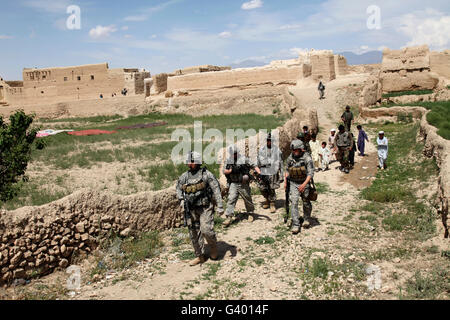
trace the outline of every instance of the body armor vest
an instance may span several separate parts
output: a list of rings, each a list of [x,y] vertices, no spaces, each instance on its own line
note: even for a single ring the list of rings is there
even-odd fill
[[[307,176],[307,167],[306,163],[302,160],[298,162],[294,161],[290,161],[288,169],[289,175],[290,180],[297,182],[301,182],[306,180]]]
[[[206,181],[205,173],[205,169],[202,169],[202,173],[199,178],[195,179],[190,178],[189,183],[187,183],[182,186],[182,190],[185,191],[187,199],[188,199],[189,205],[198,206],[206,206],[210,203],[212,196],[212,191],[209,187]]]

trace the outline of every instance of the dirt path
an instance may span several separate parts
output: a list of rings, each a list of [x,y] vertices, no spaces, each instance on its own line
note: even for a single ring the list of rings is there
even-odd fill
[[[369,143],[367,150],[368,156],[364,158],[356,156],[356,167],[348,176],[337,170],[338,163],[334,162],[329,171],[316,173],[315,182],[325,185],[328,190],[319,196],[319,201],[313,204],[313,214],[320,224],[310,229],[305,229],[297,236],[292,236],[282,221],[284,193],[282,189],[278,190],[277,214],[272,214],[262,208],[263,197],[259,195],[252,197],[257,207],[258,219],[252,223],[246,222],[246,216],[242,213],[243,220],[226,230],[220,229],[218,234],[220,257],[219,261],[208,261],[203,266],[189,267],[186,261],[180,261],[179,254],[182,250],[191,250],[189,245],[173,250],[168,249],[157,258],[149,260],[131,272],[134,278],[112,284],[110,280],[83,287],[76,299],[178,299],[182,298],[253,299],[296,299],[304,297],[315,298],[314,291],[308,290],[308,277],[303,281],[299,280],[299,274],[305,272],[305,267],[312,258],[329,258],[330,262],[339,265],[346,264],[359,268],[354,256],[354,247],[359,240],[348,238],[349,214],[357,201],[358,189],[368,185],[374,172],[375,147]],[[320,126],[325,129],[321,134],[320,139],[326,139],[329,127],[334,127],[339,118],[342,107],[336,103],[336,89],[343,84],[339,83],[334,85],[329,83],[326,100],[318,100],[314,90],[296,87],[291,90],[304,103],[317,105]],[[343,272],[335,281],[342,282],[339,294],[343,297],[352,297],[358,294],[359,287],[351,285],[356,281],[354,272]],[[243,200],[239,200],[236,210],[244,212]],[[363,223],[357,228],[366,228],[370,234],[372,230]],[[161,271],[155,271],[154,265],[161,265]],[[325,277],[334,277],[331,270]],[[174,231],[179,237],[184,234],[179,231]],[[366,294],[365,285],[361,291]],[[346,80],[354,83],[354,78]],[[360,180],[361,176],[369,179]],[[168,232],[166,239],[171,239]],[[305,289],[299,291],[299,286]]]

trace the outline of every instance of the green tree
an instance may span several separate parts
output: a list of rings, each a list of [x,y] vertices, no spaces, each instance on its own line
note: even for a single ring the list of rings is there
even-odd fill
[[[31,157],[32,148],[39,128],[30,129],[30,126],[34,120],[34,115],[27,115],[21,110],[10,116],[9,124],[5,122],[0,115],[0,201],[4,202],[10,200],[16,196],[20,188],[19,181],[27,182],[28,179],[25,173],[29,161]],[[45,145],[38,140],[35,148],[42,149]]]

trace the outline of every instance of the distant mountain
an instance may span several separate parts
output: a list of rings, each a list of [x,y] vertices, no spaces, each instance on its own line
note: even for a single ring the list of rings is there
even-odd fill
[[[349,65],[372,64],[378,64],[382,62],[382,51],[370,51],[363,54],[356,54],[352,52],[342,52],[337,54],[343,55],[346,58]],[[229,65],[232,69],[241,68],[248,68],[266,66],[264,65],[270,64],[271,61],[265,61],[248,59],[238,63],[233,63]],[[284,59],[292,59],[292,57],[287,57]]]
[[[382,58],[383,54],[382,51],[370,51],[359,55],[352,52],[345,52],[339,53],[339,54],[344,56],[347,60],[348,65],[372,64],[378,64],[382,62]]]
[[[256,60],[252,60],[248,59],[250,60],[245,60],[239,63],[230,64],[229,66],[233,69],[240,68],[250,68],[264,66],[271,62],[258,61]]]

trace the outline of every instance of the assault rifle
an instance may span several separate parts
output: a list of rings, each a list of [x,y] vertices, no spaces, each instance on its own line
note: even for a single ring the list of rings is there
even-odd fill
[[[285,199],[285,209],[286,213],[284,217],[284,223],[287,223],[289,217],[290,205],[289,201],[290,189],[290,177],[286,178]]]
[[[267,188],[265,189],[270,189],[270,183],[269,176],[267,175],[258,174],[255,170],[254,172],[254,175],[257,181],[261,184]]]
[[[184,192],[183,190],[184,211],[184,227],[189,227],[188,222],[188,220],[191,220],[191,224],[192,222],[191,217],[192,219],[191,213],[188,202],[188,201],[185,190]]]

